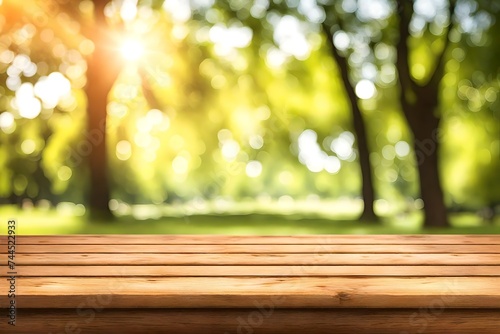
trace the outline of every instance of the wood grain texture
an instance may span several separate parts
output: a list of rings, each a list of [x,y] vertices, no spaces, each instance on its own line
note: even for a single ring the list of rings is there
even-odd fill
[[[84,301],[100,299],[107,308],[141,308],[146,307],[171,308],[176,307],[191,308],[234,307],[239,308],[252,307],[255,301],[267,300],[270,295],[277,300],[276,304],[281,308],[335,308],[355,307],[378,308],[412,308],[425,307],[435,302],[444,303],[447,307],[460,308],[498,308],[500,304],[500,279],[496,277],[327,277],[138,277],[60,277],[54,278],[35,277],[18,279],[17,300],[20,307],[47,308],[75,308]],[[8,280],[2,279],[0,286],[0,291],[7,291]],[[7,307],[7,298],[1,298],[0,307]]]
[[[113,309],[98,310],[90,308],[82,308],[79,312],[69,309],[24,309],[19,312],[19,321],[16,327],[7,326],[5,322],[0,322],[0,332],[18,334],[49,333],[59,334],[64,333],[99,334],[142,334],[146,333],[157,334],[331,334],[441,334],[445,333],[456,334],[498,334],[500,326],[500,310],[454,309],[439,308],[392,310],[394,309],[309,309],[297,310],[275,309],[265,305],[259,305],[250,309],[220,309],[216,310],[190,309],[137,309],[133,310]]]
[[[71,236],[18,236],[15,242],[17,325],[14,329],[4,321],[0,322],[0,333],[220,333],[224,334],[337,333],[500,333],[500,235],[326,235],[270,236],[169,235],[75,235]],[[9,270],[4,261],[0,266],[0,291],[9,291]],[[7,259],[7,236],[0,236],[1,254]],[[0,311],[7,313],[8,299],[2,292]]]
[[[255,254],[278,253],[301,254],[346,253],[373,253],[378,254],[391,253],[404,254],[402,253],[453,254],[500,254],[500,245],[405,245],[387,244],[377,245],[361,244],[357,245],[343,244],[334,245],[328,244],[308,245],[310,244],[290,245],[283,244],[271,245],[264,244],[260,245],[251,244],[249,245],[235,244],[223,245],[218,244],[210,245],[186,245],[182,244],[174,245],[115,245],[111,244],[101,245],[80,245],[73,247],[69,245],[28,245],[20,244],[16,250],[17,254],[38,254],[61,253],[65,254],[80,253],[88,254],[93,253],[104,253],[108,254],[123,253],[152,253],[159,254],[163,253],[190,254],[200,253],[223,254],[233,253],[242,254]]]
[[[17,236],[18,245],[27,244],[35,245],[42,244],[92,245],[99,244],[103,245],[112,244],[135,244],[146,245],[157,244],[161,245],[172,244],[268,244],[287,244],[291,245],[306,244],[314,245],[341,244],[396,244],[400,245],[447,244],[464,245],[468,244],[479,245],[500,245],[500,237],[493,235],[304,235],[282,236],[256,236],[214,235],[114,235],[80,235]],[[7,243],[7,236],[3,235],[0,239],[0,245]]]
[[[270,266],[246,266],[242,265],[220,266],[209,266],[205,265],[195,266],[178,266],[174,265],[156,266],[149,265],[133,266],[98,266],[94,265],[84,266],[75,265],[65,266],[44,265],[46,266],[21,266],[17,268],[17,277],[105,277],[112,276],[125,277],[129,276],[160,277],[201,277],[224,276],[273,277],[330,276],[370,276],[374,277],[383,276],[390,277],[394,276],[413,277],[453,276],[457,277],[480,276],[500,276],[500,266],[429,266],[425,265],[413,266],[365,266],[345,265],[329,266],[325,265],[283,266],[274,265]],[[6,277],[8,270],[6,266],[0,266],[0,277]]]
[[[16,258],[18,265],[117,265],[241,265],[365,265],[468,265],[500,265],[500,254],[377,254],[362,253],[354,254],[244,254],[170,254],[136,253],[122,254],[92,254],[69,253],[67,254],[17,254]]]

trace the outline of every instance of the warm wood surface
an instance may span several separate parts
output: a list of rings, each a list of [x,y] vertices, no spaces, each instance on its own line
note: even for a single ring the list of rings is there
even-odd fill
[[[106,300],[106,307],[118,308],[127,307],[188,307],[200,307],[204,308],[225,307],[250,308],[256,302],[265,300],[272,296],[279,298],[279,306],[286,308],[315,307],[337,307],[398,308],[407,307],[416,308],[428,305],[446,295],[446,303],[447,307],[495,308],[500,306],[500,279],[496,277],[363,277],[196,277],[146,277],[84,277],[53,277],[49,278],[37,277],[20,279],[17,299],[19,304],[37,308],[75,308],[89,296]],[[7,301],[5,297],[0,307],[7,307]],[[7,283],[2,283],[1,288],[6,291]]]
[[[255,236],[175,235],[77,235],[73,236],[18,236],[16,240],[17,302],[20,326],[14,333],[64,332],[65,328],[53,323],[57,320],[80,323],[85,318],[75,312],[88,304],[100,307],[93,322],[82,322],[82,333],[115,333],[105,328],[122,328],[122,333],[238,333],[238,315],[244,317],[259,309],[259,305],[269,305],[273,311],[268,321],[252,327],[253,333],[441,333],[469,333],[473,329],[481,328],[483,333],[500,333],[500,236],[484,235],[388,235],[370,236],[352,235]],[[0,308],[8,307],[6,293],[8,288],[6,261],[1,260]],[[6,260],[7,236],[0,236],[0,247]],[[431,316],[421,314],[422,310],[432,310]],[[166,324],[171,324],[169,331],[165,331]],[[336,331],[326,331],[333,326]]]
[[[217,266],[222,265],[297,265],[398,265],[496,265],[500,264],[500,254],[409,254],[405,253],[377,254],[362,253],[350,254],[281,254],[277,253],[269,254],[206,254],[202,253],[192,254],[154,254],[150,253],[106,254],[72,254],[18,254],[16,258],[19,265],[43,265],[47,264],[64,265],[91,265],[95,264],[106,265],[209,265]]]
[[[375,277],[384,276],[388,277],[397,276],[419,277],[448,276],[462,277],[473,276],[500,276],[500,266],[489,265],[485,266],[474,265],[470,266],[455,266],[451,265],[443,266],[436,265],[432,266],[425,265],[413,266],[400,266],[388,265],[384,266],[354,265],[296,265],[292,266],[280,265],[267,266],[259,265],[246,266],[242,265],[207,266],[208,265],[192,266],[187,265],[179,266],[175,265],[161,266],[146,265],[136,266],[125,265],[115,266],[97,266],[91,265],[85,266],[73,265],[69,266],[51,265],[38,266],[24,265],[17,268],[17,276],[22,277],[74,277],[76,272],[79,277],[93,276],[98,277],[121,276],[199,277],[225,276],[230,277],[238,276],[259,277],[272,276],[276,277],[325,276],[360,276]],[[7,272],[7,268],[3,266],[3,273]]]
[[[91,312],[87,309],[79,314],[71,309],[20,310],[18,314],[20,321],[14,330],[6,325],[4,321],[0,321],[0,333],[36,334],[41,333],[61,334],[65,333],[96,334],[124,333],[131,334],[282,334],[447,334],[498,334],[500,326],[500,314],[498,310],[484,309],[351,309],[279,309],[254,307],[250,309],[194,309],[187,311],[183,309],[141,309],[126,313],[121,310],[113,309]]]
[[[436,244],[445,245],[449,244],[462,245],[468,244],[483,245],[500,245],[500,237],[493,235],[305,235],[283,236],[242,236],[200,235],[144,235],[70,235],[18,237],[18,244],[32,245],[45,244],[62,244],[71,245],[98,244],[102,245],[113,244],[135,244],[146,245],[155,244],[159,245],[172,244],[199,244],[203,245],[252,244],[287,244],[291,245],[306,244],[314,245],[341,244],[366,244],[370,245],[387,244],[407,245]],[[6,244],[7,236],[3,235],[0,239],[0,245]]]
[[[68,245],[26,245],[22,244],[17,250],[17,254],[35,254],[39,253],[44,254],[61,253],[65,254],[78,253],[100,253],[104,254],[109,253],[153,253],[158,254],[162,253],[189,254],[201,253],[220,254],[232,253],[245,254],[285,253],[296,254],[353,253],[371,253],[375,254],[384,253],[428,253],[433,254],[437,253],[446,254],[454,253],[473,254],[479,253],[486,254],[500,254],[500,245],[457,245],[453,244],[443,245],[416,245],[386,244],[381,247],[381,245],[365,244],[342,244],[338,245],[330,244],[317,245],[306,244],[292,245],[282,244],[272,245],[272,247],[263,247],[263,245],[248,244],[208,245],[187,245],[183,244],[165,245],[158,244],[136,245],[127,244],[81,245],[77,247],[68,247]]]

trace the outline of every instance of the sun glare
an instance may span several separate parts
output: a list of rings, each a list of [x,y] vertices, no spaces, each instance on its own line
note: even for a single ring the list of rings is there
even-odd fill
[[[123,42],[120,50],[123,57],[127,60],[132,61],[136,61],[140,59],[143,55],[144,53],[144,47],[142,43],[140,41],[132,39],[128,39]]]

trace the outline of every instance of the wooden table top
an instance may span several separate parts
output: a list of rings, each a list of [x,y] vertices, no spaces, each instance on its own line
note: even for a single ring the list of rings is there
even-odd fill
[[[439,301],[449,308],[500,308],[500,235],[323,235],[267,236],[171,235],[66,235],[62,236],[17,236],[15,257],[17,282],[17,308],[75,308],[89,297],[105,300],[108,308],[254,308],[256,303],[272,300],[275,306],[282,308],[420,308]],[[0,236],[0,247],[2,251],[0,291],[8,291],[7,236]],[[7,308],[8,299],[1,298],[0,308]]]

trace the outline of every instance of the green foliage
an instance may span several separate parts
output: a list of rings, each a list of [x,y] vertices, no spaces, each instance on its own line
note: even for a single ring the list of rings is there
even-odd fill
[[[388,13],[381,18],[365,17],[359,11],[349,11],[343,0],[320,6],[315,17],[293,1],[240,1],[190,2],[188,17],[167,9],[162,0],[139,0],[138,17],[130,22],[123,22],[117,10],[108,20],[124,23],[129,34],[137,35],[144,44],[145,56],[137,62],[130,63],[120,76],[108,99],[108,147],[113,198],[128,203],[177,203],[199,198],[209,199],[228,198],[235,200],[260,196],[306,198],[312,194],[324,198],[359,197],[360,175],[354,142],[348,158],[332,150],[332,141],[353,132],[349,107],[337,67],[329,52],[319,24],[322,16],[332,25],[341,24],[351,43],[344,51],[351,64],[351,79],[354,84],[367,77],[375,83],[376,93],[361,104],[367,125],[378,198],[400,202],[417,196],[415,159],[410,148],[412,139],[401,115],[396,83],[394,43],[396,39],[393,2],[388,2]],[[0,8],[0,126],[0,196],[11,202],[15,197],[82,203],[87,186],[87,171],[83,144],[90,136],[86,133],[85,60],[92,48],[85,32],[92,24],[88,0],[77,6],[56,2],[56,7],[41,6],[39,0],[24,1],[22,7],[12,0],[4,0]],[[448,202],[468,207],[478,207],[500,203],[499,72],[500,46],[494,41],[500,32],[498,8],[485,2],[462,1],[462,23],[453,30],[441,91],[443,174]],[[12,83],[13,56],[27,55],[36,68],[36,74],[18,76],[22,82],[34,85],[53,72],[62,73],[71,85],[71,91],[54,104],[44,103],[39,113],[31,119],[23,116],[15,102],[19,84]],[[410,44],[410,70],[419,83],[425,83],[435,64],[435,55],[443,46],[442,24],[426,21],[423,28],[414,30]],[[299,137],[314,130],[316,146],[310,142],[302,154],[316,150],[320,157],[330,156],[341,168],[315,168],[300,159]],[[277,38],[278,24],[284,20],[300,30],[307,50],[294,51]],[[491,25],[482,26],[476,19],[486,14]],[[36,21],[38,12],[48,19],[42,22]]]

